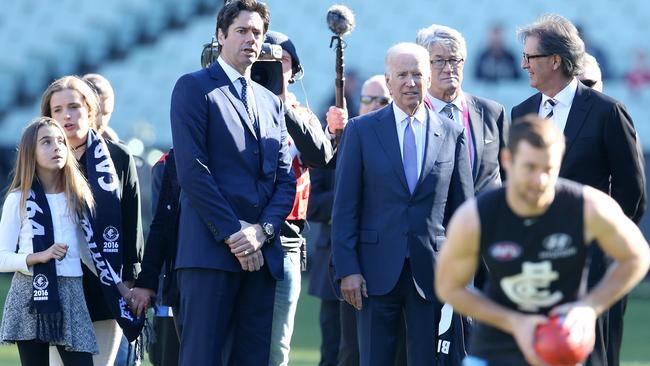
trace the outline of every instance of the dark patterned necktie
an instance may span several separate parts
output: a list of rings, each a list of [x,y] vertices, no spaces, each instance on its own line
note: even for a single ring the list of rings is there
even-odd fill
[[[454,115],[453,112],[453,105],[452,103],[448,103],[442,110],[442,112],[444,112],[448,118],[454,121],[455,121]]]
[[[470,164],[473,164],[473,152],[470,127],[467,121],[463,118],[462,124],[465,129],[465,135],[467,139],[467,143],[469,156]],[[456,122],[453,111],[455,106],[453,103],[448,103],[442,110],[450,120]]]
[[[545,119],[549,119],[553,117],[554,111],[554,107],[557,103],[556,99],[550,98],[546,100],[547,106],[549,106],[551,108],[550,112],[546,115]]]
[[[241,98],[248,115],[257,133],[259,131],[258,126],[257,120],[254,118],[254,114],[252,110],[252,107],[249,100],[248,91],[248,84],[246,78],[240,77],[239,79],[242,85]]]

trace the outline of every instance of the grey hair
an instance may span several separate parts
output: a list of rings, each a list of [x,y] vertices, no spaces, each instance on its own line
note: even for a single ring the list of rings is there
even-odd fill
[[[562,71],[565,76],[570,77],[578,75],[582,72],[583,64],[583,59],[585,52],[585,46],[575,26],[568,19],[556,14],[548,14],[540,17],[533,23],[518,30],[517,34],[522,43],[530,36],[536,37],[539,41],[539,52],[543,54],[555,54],[559,55],[562,61]]]
[[[425,65],[429,65],[429,55],[427,50],[423,47],[415,43],[409,42],[403,42],[397,44],[393,46],[387,51],[385,59],[385,72],[387,75],[391,73],[389,63],[392,58],[400,54],[410,54],[421,60]],[[428,66],[424,68],[423,72],[428,75],[430,73],[430,69]]]
[[[467,52],[466,41],[460,32],[450,27],[436,24],[432,24],[431,26],[418,30],[416,38],[416,43],[424,47],[430,52],[435,45],[440,45],[446,49],[453,53],[459,53],[463,59],[467,59]]]

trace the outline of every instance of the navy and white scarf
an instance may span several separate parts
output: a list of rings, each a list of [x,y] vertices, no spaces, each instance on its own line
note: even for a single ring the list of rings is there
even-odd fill
[[[135,340],[141,332],[144,321],[144,315],[138,319],[132,314],[118,289],[116,281],[119,280],[122,267],[121,186],[106,143],[92,128],[89,132],[89,145],[85,154],[86,176],[95,200],[96,211],[94,215],[87,215],[80,219],[104,296],[113,316],[123,330],[126,337],[131,341]]]
[[[110,262],[104,255],[100,247],[98,247],[94,230],[93,218],[88,215],[84,215],[80,219],[82,227],[101,287],[105,299],[110,310],[118,324],[122,329],[125,336],[131,342],[138,338],[144,325],[145,317],[143,313],[138,319],[131,311],[126,301],[122,296],[118,288],[119,276],[113,268]]]
[[[89,143],[85,155],[86,177],[94,197],[96,210],[91,219],[91,225],[97,236],[101,235],[100,241],[101,252],[115,270],[122,271],[122,242],[121,187],[117,174],[106,143],[94,130],[89,129]]]
[[[63,339],[62,312],[59,295],[55,260],[51,260],[46,263],[38,263],[33,266],[32,296],[31,311],[36,313],[37,321],[36,340],[47,343],[54,343],[59,342]],[[50,208],[44,191],[39,181],[35,178],[26,201],[26,214],[32,227],[32,240],[34,253],[45,251],[54,243],[53,223]]]

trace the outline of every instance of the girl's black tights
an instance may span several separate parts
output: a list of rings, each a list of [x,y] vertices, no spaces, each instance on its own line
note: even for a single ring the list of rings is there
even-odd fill
[[[36,340],[31,340],[27,341],[16,341],[22,366],[49,366],[49,344],[35,341]],[[66,351],[63,346],[57,346],[58,351],[65,366],[92,366],[93,364],[92,354],[85,352],[80,352]]]

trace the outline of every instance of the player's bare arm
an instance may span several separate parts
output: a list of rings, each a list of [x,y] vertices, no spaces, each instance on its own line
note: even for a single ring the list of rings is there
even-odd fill
[[[632,289],[646,274],[650,265],[650,251],[647,242],[638,227],[626,217],[619,205],[610,197],[599,191],[590,187],[584,187],[585,217],[585,237],[588,242],[596,241],[606,255],[614,259],[614,263],[610,266],[605,276],[601,281],[582,301],[593,308],[598,315]]]

